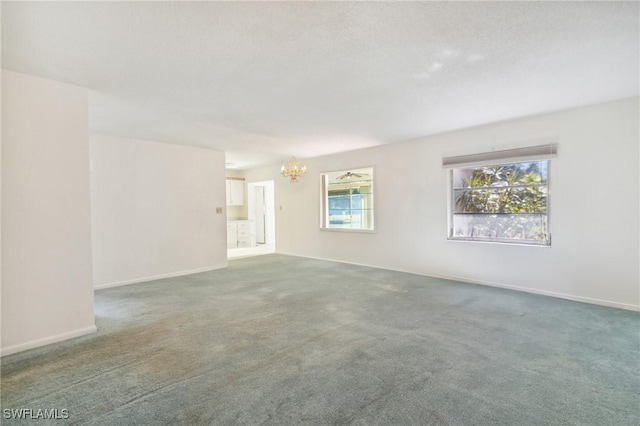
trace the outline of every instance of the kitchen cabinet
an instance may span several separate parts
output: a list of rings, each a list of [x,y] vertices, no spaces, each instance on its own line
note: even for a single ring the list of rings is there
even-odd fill
[[[244,181],[240,180],[226,179],[226,202],[227,206],[243,206],[245,202],[244,200],[245,196],[244,185]]]
[[[255,236],[255,225],[254,221],[248,220],[235,220],[227,222],[227,248],[248,247],[256,247]]]

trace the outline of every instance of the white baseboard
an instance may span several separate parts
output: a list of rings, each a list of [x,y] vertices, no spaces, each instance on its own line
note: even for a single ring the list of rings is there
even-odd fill
[[[143,277],[127,280],[103,284],[95,285],[93,290],[97,290],[120,286],[151,281],[162,279],[194,274],[197,273],[206,272],[223,268],[227,267],[226,261],[225,263],[208,267],[200,268],[191,270],[168,273],[152,276]]]
[[[95,325],[88,327],[60,334],[15,345],[0,349],[0,356],[4,356],[28,350],[47,345],[82,336],[96,332],[97,328]]]
[[[276,253],[279,254],[313,259],[369,267],[419,275],[435,278],[455,281],[478,285],[482,285],[501,288],[553,297],[591,304],[616,308],[633,311],[640,312],[640,306],[605,300],[567,294],[534,289],[487,281],[479,280],[463,277],[451,276],[432,274],[427,274],[414,271],[386,268],[374,265],[330,259],[277,251]]]
[[[616,308],[627,310],[640,312],[640,306],[605,300],[567,294],[516,286],[480,280],[475,280],[463,277],[450,276],[428,275],[432,277],[457,281],[472,284],[482,285],[536,294],[558,298],[585,303]]]

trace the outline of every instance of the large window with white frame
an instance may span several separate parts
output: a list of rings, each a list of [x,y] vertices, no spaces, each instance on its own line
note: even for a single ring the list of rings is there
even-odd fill
[[[373,167],[362,168],[326,173],[321,174],[321,187],[322,191],[321,210],[321,228],[327,230],[360,231],[374,231],[374,194],[373,189],[374,182]]]
[[[546,246],[551,244],[549,225],[549,161],[546,155],[532,155],[530,159],[509,160],[500,158],[499,154],[493,153],[496,158],[477,161],[469,165],[457,164],[453,161],[450,170],[449,239],[456,240],[502,242]],[[555,146],[549,148],[543,147],[539,150],[549,149],[555,151]]]

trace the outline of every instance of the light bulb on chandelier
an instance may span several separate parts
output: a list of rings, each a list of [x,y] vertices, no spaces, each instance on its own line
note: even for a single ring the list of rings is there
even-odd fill
[[[298,182],[297,178],[306,175],[306,166],[301,166],[301,164],[294,156],[287,162],[287,166],[282,165],[281,170],[282,176],[290,178],[290,183],[294,183]]]

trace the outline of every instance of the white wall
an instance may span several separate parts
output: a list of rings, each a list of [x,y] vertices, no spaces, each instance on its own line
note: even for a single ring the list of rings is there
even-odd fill
[[[639,118],[638,98],[626,100],[457,131],[410,141],[306,160],[308,174],[296,185],[279,176],[279,166],[245,171],[248,181],[276,179],[277,252],[336,260],[512,288],[589,302],[638,310],[640,305],[639,260]],[[447,173],[441,167],[441,157],[453,154],[482,152],[496,148],[528,145],[526,140],[555,138],[558,144],[558,157],[552,161],[550,172],[551,229],[553,240],[551,248],[447,241]],[[376,234],[364,234],[319,231],[319,172],[350,169],[370,165],[376,166]]]
[[[113,137],[91,134],[91,193],[94,270],[94,285],[99,288],[226,267],[225,163],[224,153],[219,151],[148,141]],[[216,207],[222,207],[222,214],[216,214]]]
[[[3,69],[2,76],[2,299],[1,351],[4,355],[95,331],[93,308],[89,175],[89,152],[87,106],[87,93],[85,89]]]

